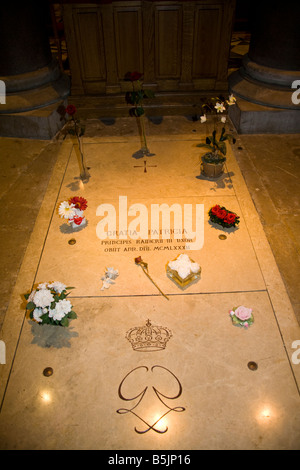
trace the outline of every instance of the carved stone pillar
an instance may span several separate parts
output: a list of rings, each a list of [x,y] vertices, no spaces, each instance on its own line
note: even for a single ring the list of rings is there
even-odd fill
[[[62,73],[56,60],[52,58],[47,32],[47,2],[38,2],[31,0],[29,1],[16,3],[12,1],[1,4],[0,9],[0,79],[5,85],[5,103],[0,102],[0,136],[6,136],[50,139],[57,133],[61,126],[60,115],[55,111],[60,104],[65,103],[69,92],[69,78]]]
[[[237,106],[231,108],[229,114],[238,132],[247,134],[256,133],[289,133],[300,132],[300,104],[292,97],[298,87],[295,81],[300,80],[300,29],[298,24],[300,15],[300,3],[289,0],[283,1],[276,0],[272,2],[255,2],[258,4],[253,6],[253,24],[249,52],[244,56],[242,67],[229,76],[229,90],[237,99]]]

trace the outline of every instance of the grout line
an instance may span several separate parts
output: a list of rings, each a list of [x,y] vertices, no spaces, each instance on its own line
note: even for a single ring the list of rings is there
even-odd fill
[[[211,295],[234,294],[239,294],[239,293],[243,294],[252,293],[261,293],[265,292],[268,293],[268,289],[258,289],[256,290],[239,290],[233,291],[201,292],[191,292],[167,293],[166,295],[175,297],[178,296],[189,296],[196,295],[194,296],[205,295]],[[147,297],[161,297],[161,294],[127,294],[115,295],[89,295],[85,296],[85,295],[80,296],[80,295],[76,296],[68,295],[68,298],[77,299],[87,299],[100,298],[98,299],[105,298],[111,298],[115,299],[120,298],[124,298]]]

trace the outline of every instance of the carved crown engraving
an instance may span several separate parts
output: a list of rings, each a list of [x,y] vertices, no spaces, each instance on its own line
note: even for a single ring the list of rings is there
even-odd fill
[[[126,339],[131,343],[133,350],[141,352],[149,352],[162,350],[166,348],[166,344],[172,336],[172,332],[168,328],[160,326],[152,325],[150,320],[148,319],[145,326],[131,328],[126,334]]]

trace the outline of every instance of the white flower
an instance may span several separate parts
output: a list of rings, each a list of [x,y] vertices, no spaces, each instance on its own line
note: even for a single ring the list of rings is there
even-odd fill
[[[38,289],[47,289],[47,283],[41,283],[38,285]]]
[[[227,100],[228,105],[232,105],[235,104],[236,100],[236,99],[233,95],[232,93],[229,97],[229,100]]]
[[[103,278],[103,283],[101,289],[101,290],[108,289],[112,283],[110,280],[105,280],[107,279]]]
[[[50,291],[46,289],[42,289],[42,290],[37,291],[34,296],[33,301],[36,306],[36,307],[40,307],[43,308],[49,306],[54,300],[54,298],[51,292]]]
[[[200,120],[202,124],[203,123],[206,122],[207,118],[206,119],[206,114],[202,115],[204,116],[200,116]]]
[[[29,302],[33,301],[34,297],[36,293],[36,290],[33,290],[30,294],[27,301]]]
[[[58,210],[59,214],[61,217],[66,219],[73,218],[75,214],[75,206],[74,204],[70,204],[66,201],[65,201],[61,203]]]
[[[225,107],[224,107],[223,103],[217,102],[215,106],[215,110],[216,108],[217,112],[221,112],[225,111]]]
[[[58,293],[60,294],[62,292],[66,289],[66,285],[58,281],[56,281],[48,285],[48,287],[54,290]]]
[[[55,306],[55,311],[53,315],[53,318],[59,320],[62,318],[72,310],[72,305],[70,301],[65,299],[58,301]]]
[[[222,123],[225,123],[226,121],[226,117],[224,116],[222,117],[220,118],[222,119],[220,119]]]
[[[106,274],[105,272],[106,277],[110,278],[111,279],[115,279],[117,278],[119,274],[118,270],[116,270],[112,267],[108,267],[107,269],[106,267]]]
[[[168,263],[168,266],[173,270],[177,271],[179,276],[183,279],[185,279],[189,274],[194,273],[199,273],[200,267],[198,263],[193,263],[190,259],[188,255],[184,254],[180,255],[179,255],[177,259]]]
[[[54,320],[61,321],[62,319],[65,315],[66,314],[62,311],[57,311],[56,308],[52,310],[52,312],[51,316],[53,319]]]
[[[35,308],[33,312],[33,318],[38,322],[42,322],[41,318],[40,317],[44,314],[43,309],[39,308]]]

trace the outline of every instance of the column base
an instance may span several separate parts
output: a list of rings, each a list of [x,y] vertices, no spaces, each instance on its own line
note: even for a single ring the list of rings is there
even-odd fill
[[[50,140],[60,131],[62,124],[59,113],[57,113],[57,108],[61,105],[67,106],[67,100],[61,100],[60,102],[34,110],[18,113],[4,114],[0,114],[0,136],[5,137],[26,138],[33,139]]]
[[[5,77],[0,77],[0,79],[4,82],[6,89],[5,103],[0,105],[0,136],[43,139],[50,139],[59,131],[63,124],[58,113],[56,111],[60,104],[65,104],[70,91],[70,82],[69,77],[61,72],[58,66],[57,61],[53,60],[49,65],[38,70],[24,74]]]
[[[243,63],[240,69],[232,73],[228,79],[230,93],[234,95],[237,100],[237,105],[229,108],[229,115],[238,132],[247,134],[250,133],[300,133],[300,104],[294,103],[292,97],[294,90],[292,87],[293,82],[299,77],[300,71],[293,71],[276,69],[260,65],[250,60],[247,54],[243,59]]]
[[[284,109],[270,107],[261,105],[237,98],[236,105],[229,107],[228,113],[231,120],[239,134],[281,134],[300,133],[300,110]]]

